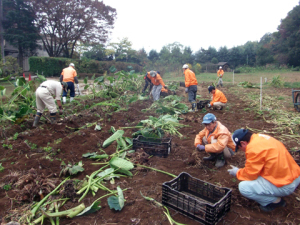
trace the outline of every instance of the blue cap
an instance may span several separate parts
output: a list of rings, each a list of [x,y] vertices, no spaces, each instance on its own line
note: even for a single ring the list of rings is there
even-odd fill
[[[208,90],[210,94],[212,90],[216,88],[212,86],[210,86],[209,85]]]
[[[234,142],[236,146],[235,151],[236,153],[238,149],[238,145],[239,145],[241,140],[248,132],[248,130],[246,129],[238,129],[235,131],[234,132],[232,136],[232,139]]]
[[[206,114],[203,118],[203,120],[202,124],[208,124],[217,120],[216,116],[214,114],[210,113]]]

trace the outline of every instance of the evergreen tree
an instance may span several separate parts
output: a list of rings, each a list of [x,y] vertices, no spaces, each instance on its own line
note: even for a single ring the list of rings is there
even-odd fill
[[[38,30],[34,25],[35,14],[29,4],[24,0],[3,0],[3,13],[5,18],[3,22],[4,34],[4,39],[10,43],[10,44],[18,49],[19,54],[18,61],[20,66],[23,67],[23,60],[24,56],[33,55],[35,51],[38,46],[37,41],[39,39]]]

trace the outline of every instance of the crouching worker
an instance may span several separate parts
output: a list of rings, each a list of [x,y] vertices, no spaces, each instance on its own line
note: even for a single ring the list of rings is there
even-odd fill
[[[232,138],[236,145],[236,151],[239,149],[245,152],[246,160],[245,167],[240,169],[233,166],[227,171],[236,178],[243,181],[239,183],[239,192],[245,197],[254,200],[260,204],[260,209],[267,212],[271,211],[279,207],[284,207],[286,204],[282,197],[292,194],[299,184],[300,182],[300,168],[291,155],[282,143],[274,138],[263,134],[256,134],[246,129],[238,129],[233,133]]]
[[[40,84],[36,91],[36,98],[37,112],[34,120],[33,127],[37,127],[38,124],[41,116],[44,111],[45,107],[47,107],[50,113],[50,119],[52,124],[55,123],[56,117],[57,108],[53,97],[52,96],[54,95],[58,106],[59,108],[59,113],[61,114],[63,113],[62,108],[61,99],[61,95],[64,88],[65,91],[68,87],[68,84],[65,82],[59,82],[51,80],[49,80]]]
[[[158,73],[154,71],[150,71],[151,81],[153,85],[152,91],[151,91],[150,95],[154,96],[153,97],[154,102],[155,101],[159,100],[161,92],[167,92],[167,87],[164,83],[162,78],[161,77]]]
[[[213,93],[212,100],[208,106],[209,107],[213,107],[214,109],[221,110],[226,106],[227,100],[227,99],[224,94],[219,90],[214,88],[216,87],[213,86],[209,86],[208,89],[209,93]]]
[[[215,166],[219,168],[225,166],[225,158],[230,158],[234,153],[232,149],[235,149],[235,145],[231,138],[231,134],[225,126],[220,123],[217,119],[214,114],[208,112],[203,118],[202,124],[206,127],[196,136],[194,144],[197,150],[209,153],[211,155],[208,157],[204,157],[203,160],[208,161],[216,161]]]

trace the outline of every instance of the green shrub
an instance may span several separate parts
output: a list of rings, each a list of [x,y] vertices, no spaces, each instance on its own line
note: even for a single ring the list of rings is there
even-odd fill
[[[290,69],[293,71],[299,71],[300,67],[298,65],[297,67]]]
[[[105,73],[105,71],[112,73],[123,70],[127,71],[129,67],[138,72],[141,72],[143,68],[137,64],[124,62],[106,61],[88,60],[90,59],[85,58],[81,60],[75,59],[63,58],[41,57],[30,57],[29,60],[30,71],[48,76],[60,76],[62,69],[68,66],[72,61],[75,65],[75,68],[78,75],[82,74],[83,76],[87,76],[91,75],[96,74],[96,75],[101,74],[101,75]],[[110,70],[113,66],[117,70]]]
[[[235,72],[233,73],[240,73],[242,72],[238,69],[233,71]]]

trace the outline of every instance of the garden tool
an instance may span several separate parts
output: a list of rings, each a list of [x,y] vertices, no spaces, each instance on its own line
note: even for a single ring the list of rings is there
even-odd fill
[[[77,84],[78,91],[78,95],[81,95],[80,89],[79,88],[79,84]]]

